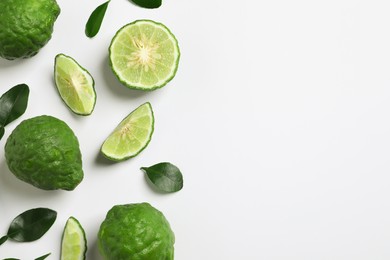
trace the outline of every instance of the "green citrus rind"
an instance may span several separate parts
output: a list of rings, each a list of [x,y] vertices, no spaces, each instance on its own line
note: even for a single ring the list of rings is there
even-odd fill
[[[45,190],[73,190],[80,184],[83,179],[82,158],[78,140],[72,129],[63,121],[55,117],[43,115],[24,120],[14,129],[7,139],[4,149],[5,153],[6,162],[10,170],[17,178],[38,188]]]
[[[60,96],[62,100],[69,109],[74,113],[78,115],[86,116],[90,115],[93,111],[95,107],[96,101],[96,96],[97,98],[95,87],[95,83],[94,79],[90,73],[73,58],[62,53],[56,55],[55,59],[54,72],[54,78],[56,87]],[[80,104],[84,102],[80,99],[76,104],[67,98],[64,91],[66,90],[62,87],[59,78],[59,74],[58,70],[60,69],[58,63],[58,59],[64,59],[68,62],[73,64],[77,69],[85,77],[88,82],[88,90],[90,95],[91,103],[90,101],[87,108]],[[68,82],[71,79],[67,79]],[[75,88],[74,86],[71,87]]]
[[[161,23],[153,21],[154,20],[140,19],[125,25],[117,31],[110,44],[109,51],[109,58],[110,66],[113,72],[119,81],[125,86],[131,89],[150,91],[158,89],[163,87],[173,79],[176,75],[179,65],[181,55],[179,45],[177,40],[174,34],[170,31],[168,27]],[[128,28],[139,23],[143,23],[151,25],[155,27],[158,27],[163,30],[174,44],[176,55],[174,63],[172,65],[173,69],[169,75],[160,82],[162,83],[152,85],[134,84],[134,82],[130,82],[120,74],[113,61],[113,47],[120,34]]]
[[[162,212],[152,206],[148,203],[137,203],[118,205],[113,206],[107,213],[106,217],[100,226],[98,234],[98,247],[100,252],[104,259],[111,260],[174,260],[174,252],[175,236],[168,221]]]
[[[29,58],[37,54],[48,42],[51,39],[55,22],[61,11],[59,6],[55,0],[1,0],[0,5],[0,57],[10,60],[22,58]]]
[[[154,113],[151,105],[148,101],[135,109],[128,115],[124,118],[107,138],[104,142],[101,147],[101,152],[107,159],[118,162],[126,160],[136,156],[140,153],[147,147],[151,140],[154,130]],[[145,106],[148,108],[149,116],[151,120],[150,124],[147,129],[149,130],[148,135],[144,138],[143,143],[136,151],[131,153],[129,152],[123,155],[119,156],[118,153],[114,152],[108,147],[108,143],[112,140],[116,140],[118,139],[114,139],[116,134],[125,128],[125,124],[129,122],[132,118],[132,117],[138,110]],[[118,141],[119,145],[120,141]],[[123,141],[121,144],[123,145]]]

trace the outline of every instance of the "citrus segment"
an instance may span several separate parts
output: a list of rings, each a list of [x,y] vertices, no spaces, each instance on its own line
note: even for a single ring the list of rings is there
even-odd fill
[[[130,88],[145,90],[152,90],[165,86],[175,75],[177,70],[180,57],[180,52],[177,40],[167,27],[160,23],[149,20],[138,20],[123,27],[117,32],[112,41],[109,49],[110,55],[110,61],[112,69],[120,81],[125,85]]]
[[[125,160],[138,154],[147,146],[151,139],[154,129],[154,118],[151,105],[147,102],[140,106],[132,112],[124,119],[121,122],[104,142],[101,148],[101,152],[108,158],[117,161]]]
[[[55,82],[60,95],[62,99],[65,103],[74,113],[82,115],[88,115],[92,113],[96,102],[96,95],[94,87],[94,81],[91,75],[72,58],[63,54],[58,54],[55,59]]]
[[[84,260],[86,257],[87,245],[86,240],[86,236],[84,230],[78,220],[74,217],[70,217],[67,221],[64,230],[62,238],[61,247],[61,255],[60,260]]]

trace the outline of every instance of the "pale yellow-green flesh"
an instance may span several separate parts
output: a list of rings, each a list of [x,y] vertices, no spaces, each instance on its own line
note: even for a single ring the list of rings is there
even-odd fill
[[[95,104],[96,96],[93,85],[93,79],[89,73],[79,66],[74,60],[69,57],[63,55],[59,55],[56,57],[55,70],[55,80],[57,88],[61,97],[69,108],[74,112],[78,114],[91,114],[94,108]]]
[[[180,54],[178,48],[177,41],[171,33],[164,26],[148,21],[139,21],[125,27],[117,33],[110,47],[111,60],[113,68],[120,80],[131,86],[147,89],[157,87],[164,84],[172,78],[176,71]]]
[[[85,233],[79,223],[73,218],[69,218],[66,224],[64,231],[61,248],[61,256],[60,260],[80,260],[85,259],[86,243]]]
[[[150,103],[145,103],[131,113],[119,124],[105,141],[102,146],[101,151],[108,157],[117,160],[122,160],[137,155],[140,151],[146,147],[150,140],[153,132],[153,127],[154,121],[152,109]]]

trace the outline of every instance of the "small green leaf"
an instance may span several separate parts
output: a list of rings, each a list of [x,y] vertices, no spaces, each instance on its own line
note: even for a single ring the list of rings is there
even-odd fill
[[[49,254],[46,254],[42,256],[35,259],[36,260],[43,260],[47,258],[51,253],[47,253]]]
[[[36,260],[42,260],[46,259],[50,254],[51,256],[51,253],[47,253],[49,254],[46,254],[37,258],[33,259]],[[6,259],[1,259],[4,260],[21,260],[17,258],[4,258]]]
[[[24,113],[27,107],[29,92],[29,87],[25,84],[20,84],[15,86],[9,90],[0,97],[0,125],[5,126],[19,117]]]
[[[0,139],[4,136],[5,130],[3,126],[0,126]]]
[[[182,189],[183,185],[183,178],[182,174],[178,168],[174,165],[168,162],[164,162],[148,167],[144,167],[140,168],[145,172],[152,183],[160,190],[166,192],[176,192]]]
[[[110,0],[98,6],[91,14],[86,24],[85,31],[86,36],[90,38],[94,37],[99,31],[104,17]]]
[[[8,240],[8,236],[6,235],[0,238],[0,245],[1,245]]]
[[[162,0],[130,0],[133,2],[137,5],[141,7],[151,9],[160,7],[162,3]]]
[[[24,212],[17,216],[12,222],[8,230],[7,235],[10,239],[20,242],[29,242],[34,241],[40,238],[48,231],[55,221],[57,216],[56,212],[50,209],[46,208],[35,208]]]

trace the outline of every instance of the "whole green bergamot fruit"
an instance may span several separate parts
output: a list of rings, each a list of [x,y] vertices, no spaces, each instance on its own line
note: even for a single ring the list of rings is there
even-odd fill
[[[69,190],[73,190],[83,180],[82,159],[78,139],[68,125],[64,122],[54,117],[44,115],[25,120],[17,126],[8,138],[5,147],[5,152],[6,162],[10,170],[17,178],[41,189],[48,190],[54,190],[58,189]]]
[[[98,235],[98,243],[100,251],[104,259],[109,260],[174,260],[174,247],[175,237],[168,222],[162,213],[147,203],[136,204],[116,205],[108,212],[106,218],[102,223]]]
[[[51,38],[54,24],[61,10],[55,0],[0,0],[0,56],[7,59],[11,60],[19,58],[27,58],[35,55]]]

